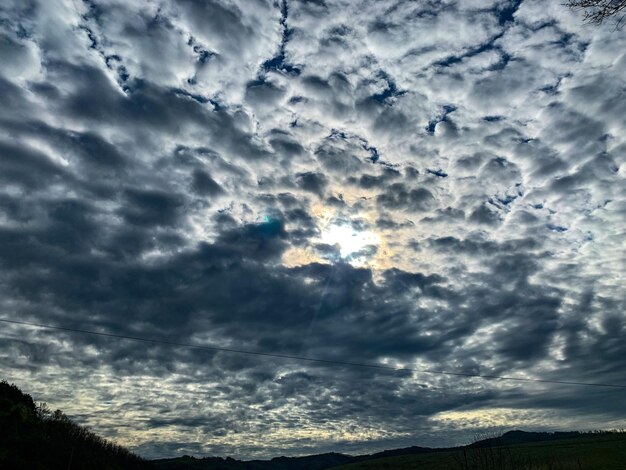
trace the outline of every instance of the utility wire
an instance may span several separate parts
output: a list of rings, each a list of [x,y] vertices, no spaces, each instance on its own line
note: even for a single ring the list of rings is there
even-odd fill
[[[4,319],[0,319],[0,322],[76,333],[137,341],[147,343],[160,344],[210,351],[215,351],[259,356],[294,360],[333,365],[338,365],[385,370],[400,372],[412,372],[439,375],[444,375],[461,377],[512,381],[566,385],[602,387],[626,389],[626,385],[618,384],[597,383],[543,379],[467,373],[438,370],[388,366],[379,364],[363,363],[316,358],[298,355],[293,355],[246,350],[202,345],[134,336],[101,332],[29,322]]]

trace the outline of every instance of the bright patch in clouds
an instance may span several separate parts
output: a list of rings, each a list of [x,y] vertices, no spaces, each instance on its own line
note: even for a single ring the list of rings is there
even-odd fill
[[[366,247],[379,245],[379,237],[373,232],[366,230],[359,230],[355,229],[349,224],[331,224],[322,231],[321,241],[325,244],[339,247],[340,254],[342,258],[346,258],[356,253],[363,251]]]

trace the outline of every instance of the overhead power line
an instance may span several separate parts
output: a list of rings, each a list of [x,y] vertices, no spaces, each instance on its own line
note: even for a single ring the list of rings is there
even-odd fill
[[[387,365],[316,358],[305,356],[274,353],[203,345],[133,336],[51,325],[5,319],[0,319],[4,323],[77,333],[157,344],[217,352],[223,352],[285,359],[332,365],[337,365],[403,372],[414,372],[419,373],[485,379],[565,385],[599,387],[626,389],[626,385],[618,384],[597,383],[543,379],[467,373],[440,370],[397,367]]]

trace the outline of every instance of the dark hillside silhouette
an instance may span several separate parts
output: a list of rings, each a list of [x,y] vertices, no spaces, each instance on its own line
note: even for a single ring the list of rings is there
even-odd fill
[[[243,461],[234,459],[229,457],[225,458],[214,457],[198,458],[186,456],[180,458],[166,459],[155,461],[157,468],[165,470],[192,470],[196,469],[201,470],[321,470],[355,462],[355,458],[347,455],[336,453],[321,454],[301,457],[277,457],[270,460],[259,460]]]
[[[144,469],[153,468],[151,464],[127,450],[104,439],[82,426],[75,424],[60,410],[51,412],[45,404],[37,406],[30,395],[24,393],[15,385],[2,381],[0,385],[0,469],[30,470],[81,469],[89,470],[108,469]]]
[[[443,448],[412,447],[390,450],[368,455],[353,456],[333,453],[298,457],[280,457],[269,460],[257,460],[243,461],[231,458],[208,457],[204,458],[185,457],[152,461],[158,469],[169,470],[321,470],[325,469],[350,470],[406,469],[463,470],[621,470],[626,468],[626,439],[624,433],[616,431],[580,432],[527,432],[517,430],[507,432],[500,436],[478,440],[466,446]]]

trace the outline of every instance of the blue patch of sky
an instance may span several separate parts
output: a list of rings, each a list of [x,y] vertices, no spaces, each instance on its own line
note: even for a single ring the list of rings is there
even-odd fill
[[[201,66],[209,62],[211,58],[215,57],[219,55],[218,53],[207,49],[196,41],[196,37],[190,36],[186,44],[191,47],[193,52],[196,56],[197,63]],[[186,80],[187,84],[192,85],[192,86],[197,84],[197,79],[195,75]]]
[[[210,103],[213,107],[215,111],[219,111],[222,108],[219,102],[201,95],[199,94],[195,94],[179,88],[171,88],[172,93],[179,96],[183,96],[191,99],[201,104],[205,104]]]
[[[406,94],[406,91],[399,90],[394,80],[383,70],[379,70],[377,75],[384,80],[387,84],[386,88],[382,92],[374,94],[370,98],[375,101],[382,103],[388,102],[390,98],[402,96],[402,95]]]
[[[103,9],[95,2],[91,0],[83,0],[83,4],[87,6],[87,12],[81,17],[85,20],[92,18],[98,23],[101,18],[103,13]]]
[[[495,201],[493,198],[488,198],[487,203],[495,208],[499,210],[503,210],[507,211],[507,207],[502,205],[496,197]]]
[[[505,167],[508,163],[507,159],[503,157],[496,157],[494,160],[496,163],[502,167]]]
[[[289,103],[292,104],[298,104],[296,103],[306,102],[307,100],[306,98],[302,96],[296,95],[297,96],[293,96],[289,99]]]
[[[427,173],[438,177],[445,178],[450,176],[441,169],[435,170],[430,169],[426,169]]]
[[[508,53],[504,52],[499,48],[497,48],[500,52],[500,59],[485,69],[489,71],[494,71],[503,70],[508,64],[512,59],[510,55]]]
[[[567,228],[562,226],[551,224],[547,224],[547,228],[552,231],[560,233],[564,232],[568,230]]]
[[[193,50],[197,55],[198,57],[198,62],[202,64],[207,63],[211,58],[216,56],[217,54],[214,52],[205,49],[198,45],[194,45]]]
[[[508,23],[514,21],[514,16],[517,11],[524,0],[511,0],[501,7],[497,7],[495,11],[498,15],[498,22],[500,26],[504,26]]]
[[[380,160],[380,154],[378,150],[375,146],[369,144],[369,142],[361,136],[348,133],[339,129],[333,128],[327,138],[335,140],[338,139],[346,141],[349,141],[350,139],[357,140],[362,148],[367,151],[371,155],[366,159],[374,163],[378,163],[383,165],[387,165],[387,163]]]
[[[94,31],[84,23],[77,27],[85,32],[90,42],[89,48],[95,50],[102,58],[107,68],[117,74],[117,81],[124,92],[128,92],[131,88],[128,82],[131,75],[123,64],[123,58],[117,54],[107,54],[104,50]],[[81,16],[82,20],[86,22],[94,21],[97,26],[100,23],[103,12],[101,7],[91,0],[83,0],[83,4],[87,6],[87,12]]]
[[[561,82],[560,78],[555,84],[549,85],[539,88],[540,89],[538,90],[551,96],[557,95],[559,92],[559,87]]]
[[[89,47],[91,49],[93,49],[99,51],[98,47],[98,43],[97,39],[95,35],[92,31],[91,29],[84,25],[79,25],[79,29],[85,32],[90,42]]]
[[[488,40],[488,41],[468,50],[462,55],[452,55],[434,63],[435,66],[442,67],[448,67],[455,64],[459,63],[466,58],[472,57],[477,55],[483,52],[494,49],[493,42],[501,36],[501,34],[493,37]]]
[[[364,149],[370,152],[370,156],[369,159],[372,163],[376,163],[379,161],[380,157],[379,153],[376,147],[370,146],[366,143],[365,145],[364,143]]]
[[[89,48],[97,52],[103,60],[107,68],[117,73],[118,83],[126,93],[129,89],[129,87],[127,83],[130,76],[126,68],[122,63],[122,58],[116,54],[106,54],[100,44],[96,35],[91,28],[83,24],[78,26],[78,29],[84,31],[90,41]],[[88,15],[83,15],[83,18],[86,22],[90,19]]]
[[[520,196],[516,195],[507,195],[503,197],[498,197],[497,200],[502,204],[506,206],[507,206],[517,199]]]
[[[500,51],[500,60],[488,68],[488,70],[500,70],[506,67],[511,59],[510,55],[506,53],[494,43],[504,35],[504,29],[489,39],[485,42],[475,47],[469,49],[464,53],[460,55],[452,55],[433,64],[437,67],[448,67],[461,62],[465,59],[475,56],[487,51],[496,50]],[[514,0],[507,2],[504,6],[496,7],[491,11],[497,16],[499,25],[504,28],[508,23],[514,21],[514,17],[515,13],[519,8],[523,0]]]
[[[430,120],[427,126],[426,125],[426,130],[428,134],[433,135],[437,124],[441,122],[445,122],[447,120],[447,116],[453,112],[456,111],[456,107],[452,105],[444,105],[440,114],[434,118]]]
[[[487,41],[473,48],[471,48],[461,55],[453,55],[434,63],[434,66],[446,68],[459,63],[468,58],[476,56],[484,52],[495,50],[500,53],[500,60],[485,69],[492,71],[504,69],[511,59],[510,55],[494,44],[496,40],[502,37],[502,33],[499,34],[494,36]]]
[[[282,29],[282,36],[278,51],[276,55],[262,64],[262,71],[267,72],[273,70],[281,72],[289,75],[296,76],[300,75],[301,71],[299,67],[289,63],[286,59],[286,46],[292,34],[292,30],[289,28],[287,23],[289,11],[287,0],[283,0],[280,5],[281,15],[280,22]]]
[[[523,192],[521,183],[517,183],[516,186],[517,190],[517,194],[506,194],[502,196],[496,196],[493,198],[489,198],[488,202],[492,205],[500,209],[509,210],[509,206],[516,200],[520,197],[523,196]],[[538,206],[534,208],[539,208]]]
[[[338,129],[333,128],[332,130],[331,128],[331,132],[328,137],[329,138],[334,140],[336,139],[347,140],[348,138],[347,134],[345,132]]]

